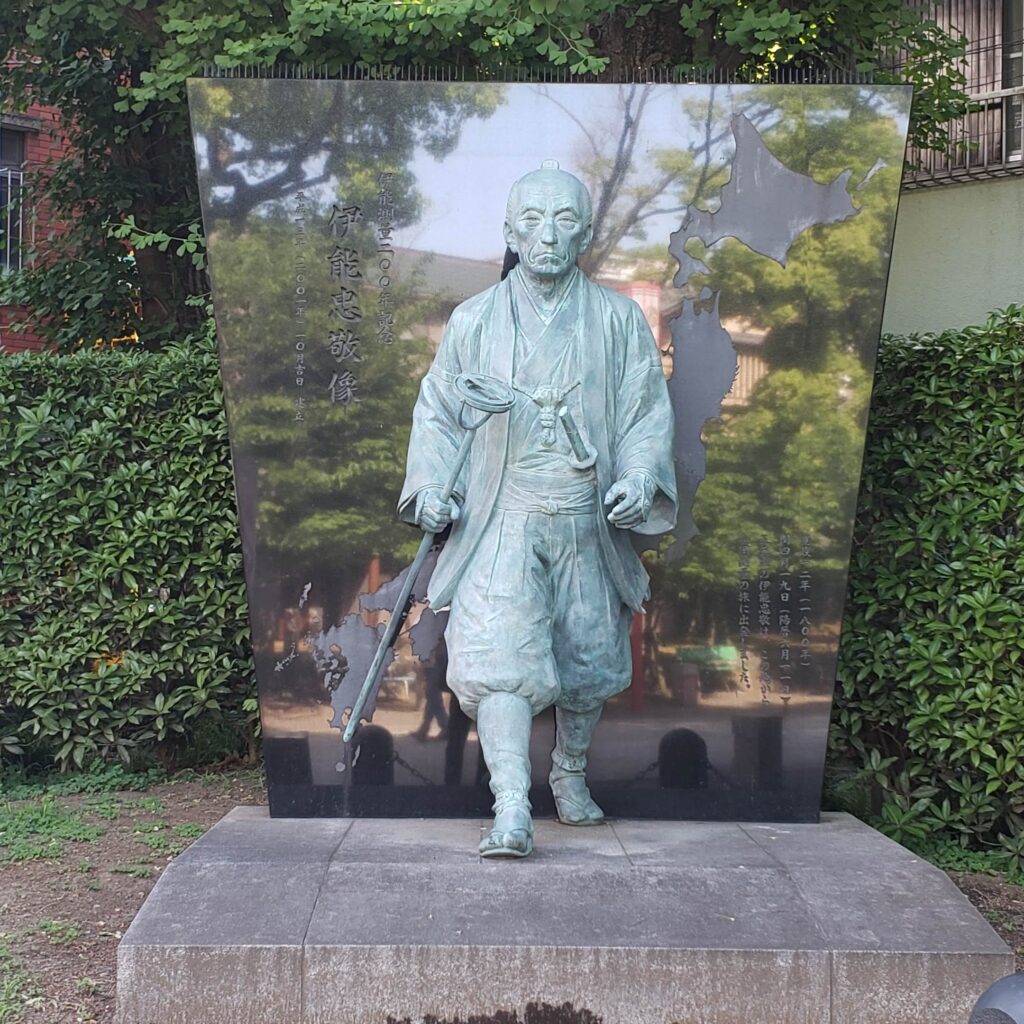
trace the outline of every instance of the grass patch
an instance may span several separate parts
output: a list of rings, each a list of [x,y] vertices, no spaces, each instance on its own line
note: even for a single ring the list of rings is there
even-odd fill
[[[184,848],[184,844],[177,842],[173,842],[166,836],[159,834],[149,834],[137,837],[137,841],[155,853],[165,855],[171,857],[176,856],[182,852]]]
[[[64,945],[69,944],[81,936],[81,927],[74,922],[51,919],[43,919],[38,922],[38,928],[53,945]]]
[[[133,830],[137,842],[145,846],[153,852],[169,856],[176,856],[181,853],[186,844],[171,838],[166,822],[145,822],[137,824]]]
[[[41,800],[0,805],[0,862],[14,862],[43,859],[57,859],[63,855],[65,842],[92,842],[104,834],[104,829],[84,822],[79,813],[62,809],[53,798],[45,798]]]
[[[134,834],[139,835],[157,833],[167,830],[167,823],[160,821],[154,821],[150,822],[141,822],[134,825],[132,830]]]
[[[32,777],[12,771],[0,772],[0,793],[5,799],[17,801],[49,796],[66,796],[79,794],[106,793],[121,790],[143,790],[167,779],[166,772],[157,768],[151,768],[141,771],[130,771],[120,764],[104,764],[98,763],[83,771],[63,774],[54,772]]]
[[[123,806],[127,809],[140,810],[152,813],[161,813],[164,809],[164,804],[159,798],[147,796],[136,800],[125,801]]]
[[[8,948],[0,941],[0,1024],[14,1024],[22,1018],[22,1011],[30,1006],[37,998],[37,993],[28,975],[19,962],[11,954]]]
[[[183,822],[173,826],[173,831],[178,837],[194,839],[201,836],[205,833],[206,828],[195,823],[189,822]]]
[[[151,878],[153,871],[151,865],[141,864],[130,864],[116,865],[110,868],[111,873],[128,875],[137,878]]]
[[[916,840],[905,839],[904,844],[916,854],[945,871],[982,873],[1001,877],[1012,884],[1024,887],[1024,873],[1013,870],[1006,855],[1001,851],[981,851],[965,849],[954,840],[943,838],[928,838]]]
[[[123,809],[121,802],[112,796],[105,796],[98,799],[87,802],[86,809],[89,813],[105,820],[116,820],[120,815]]]
[[[235,786],[250,785],[265,788],[266,784],[264,769],[261,765],[228,772],[208,772],[201,775],[198,780],[203,784],[209,786],[218,786],[226,790]]]

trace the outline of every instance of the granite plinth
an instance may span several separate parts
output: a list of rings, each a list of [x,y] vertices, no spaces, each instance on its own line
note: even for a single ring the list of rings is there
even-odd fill
[[[621,821],[590,830],[538,821],[535,855],[526,861],[482,861],[474,852],[485,823],[472,820],[270,819],[262,808],[236,808],[168,868],[126,934],[118,952],[118,1024],[339,1024],[473,1020],[532,1024],[961,1024],[986,986],[1014,969],[1010,951],[944,874],[850,816],[829,813],[818,826]]]

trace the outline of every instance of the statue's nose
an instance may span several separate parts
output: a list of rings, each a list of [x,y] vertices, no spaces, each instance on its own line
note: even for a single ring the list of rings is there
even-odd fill
[[[541,241],[545,244],[553,245],[557,243],[557,233],[555,229],[555,223],[554,218],[546,218],[543,224],[541,237]]]

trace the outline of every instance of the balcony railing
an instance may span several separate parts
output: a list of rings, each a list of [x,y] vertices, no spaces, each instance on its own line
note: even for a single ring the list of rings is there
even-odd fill
[[[1008,38],[1000,31],[970,43],[964,58],[972,109],[966,116],[948,123],[950,145],[944,152],[910,147],[902,186],[906,189],[930,186],[960,181],[992,178],[1024,173],[1024,129],[1024,82],[1022,78],[1021,40],[1017,34]],[[985,27],[994,29],[998,23],[994,16]],[[989,5],[977,5],[976,11]]]
[[[23,207],[23,172],[13,168],[0,168],[0,274],[8,273],[21,268],[23,248],[26,240],[24,236],[25,221]]]

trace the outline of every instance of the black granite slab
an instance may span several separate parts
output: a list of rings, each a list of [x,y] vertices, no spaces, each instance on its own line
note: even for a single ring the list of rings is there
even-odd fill
[[[504,206],[511,181],[553,156],[607,200],[584,271],[639,302],[658,342],[676,414],[676,461],[683,509],[678,528],[645,555],[653,585],[646,613],[633,621],[633,684],[608,704],[591,752],[593,794],[611,815],[658,818],[814,821],[818,811],[853,519],[909,107],[908,89],[888,86],[647,86],[213,79],[192,81],[190,95],[239,506],[272,813],[285,816],[470,816],[486,814],[490,801],[473,726],[446,688],[437,656],[443,618],[421,600],[414,606],[371,706],[372,722],[346,747],[340,733],[419,537],[395,516],[416,392],[455,304],[497,282],[502,271]],[[535,723],[533,801],[540,815],[551,810],[546,784],[553,726],[548,713]],[[623,187],[612,189],[606,167],[629,113],[638,129],[621,162]]]

